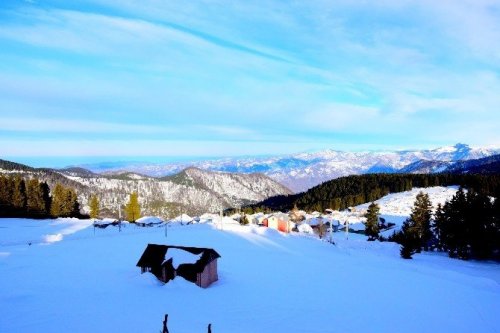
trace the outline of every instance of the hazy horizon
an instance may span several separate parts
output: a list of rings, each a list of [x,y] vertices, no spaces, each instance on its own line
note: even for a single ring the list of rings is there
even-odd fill
[[[121,165],[142,164],[179,164],[204,161],[226,159],[266,158],[280,156],[289,156],[306,153],[314,153],[329,150],[345,152],[391,152],[421,150],[430,150],[464,144],[471,147],[500,148],[500,145],[493,145],[475,146],[464,143],[457,143],[438,147],[387,149],[360,149],[356,150],[336,149],[332,148],[315,150],[299,151],[287,154],[275,154],[220,156],[0,156],[0,159],[2,159],[38,168],[42,167],[53,168],[80,167],[94,167],[100,164],[110,167],[114,164],[118,167]]]

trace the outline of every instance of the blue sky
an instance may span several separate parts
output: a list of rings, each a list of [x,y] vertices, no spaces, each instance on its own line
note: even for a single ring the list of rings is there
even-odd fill
[[[172,158],[280,154],[322,149],[365,150],[428,148],[463,142],[473,145],[500,145],[500,0],[470,0],[290,1],[163,1],[101,0],[79,1],[22,1],[2,0],[0,4],[0,158],[43,160],[54,158],[93,160],[121,158],[138,159],[159,156]]]

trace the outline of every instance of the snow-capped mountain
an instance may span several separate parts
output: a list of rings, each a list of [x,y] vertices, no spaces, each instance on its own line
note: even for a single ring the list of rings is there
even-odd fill
[[[400,173],[412,173],[416,174],[421,173],[431,173],[442,172],[446,170],[456,162],[448,161],[423,160],[422,160],[417,161],[412,163],[404,167],[397,172]]]
[[[174,175],[162,178],[155,178],[131,172],[111,175],[100,175],[92,173],[84,169],[73,168],[60,170],[46,169],[37,169],[18,164],[0,160],[0,173],[17,173],[27,177],[36,177],[52,186],[59,183],[76,188],[80,202],[85,208],[91,194],[96,194],[100,197],[101,207],[112,212],[117,212],[120,205],[124,205],[127,201],[130,193],[137,191],[139,195],[139,200],[143,208],[143,214],[151,214],[172,217],[182,212],[193,214],[208,212],[217,212],[222,209],[241,206],[261,201],[271,196],[291,193],[290,190],[263,174],[237,174],[208,171],[195,168],[188,168]]]
[[[465,144],[458,144],[430,150],[424,150],[348,152],[332,150],[283,156],[247,158],[230,158],[184,163],[155,164],[147,163],[122,164],[109,168],[105,168],[101,165],[87,165],[86,167],[95,172],[112,171],[130,171],[151,176],[159,177],[176,173],[191,165],[204,170],[240,173],[248,173],[261,172],[296,192],[300,192],[331,179],[354,174],[385,172],[398,172],[406,167],[411,168],[406,172],[435,172],[456,161],[482,158],[500,153],[500,148],[483,148],[471,147]],[[417,162],[421,164],[412,167],[408,166]]]

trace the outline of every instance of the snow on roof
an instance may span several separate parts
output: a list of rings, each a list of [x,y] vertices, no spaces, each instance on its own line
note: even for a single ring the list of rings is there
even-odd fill
[[[240,222],[236,221],[230,217],[226,216],[223,216],[221,220],[220,217],[219,217],[213,221],[216,223],[221,223],[222,220],[223,225],[224,224],[235,224],[239,225],[239,223]]]
[[[299,232],[302,233],[307,233],[311,234],[313,233],[313,229],[312,228],[309,224],[305,223],[302,223],[297,227]]]
[[[182,214],[178,216],[171,220],[171,222],[190,222],[194,219],[193,218],[186,214]]]
[[[95,219],[93,223],[97,225],[104,225],[111,224],[117,222],[118,222],[118,220],[111,218],[105,218],[101,219]]]
[[[194,254],[190,252],[181,249],[173,248],[169,248],[166,253],[165,256],[165,261],[166,261],[172,258],[172,264],[175,269],[177,269],[180,264],[189,264],[196,263],[200,258],[202,253],[198,254]]]
[[[275,217],[282,220],[287,221],[289,220],[289,216],[288,215],[284,213],[278,212],[279,213],[272,214],[267,218]]]
[[[154,216],[145,216],[136,220],[136,223],[153,224],[158,224],[164,222],[161,218]]]
[[[324,223],[326,221],[321,217],[311,217],[313,218],[306,219],[306,223],[310,225],[311,226],[315,226],[319,224],[320,222],[320,221]]]

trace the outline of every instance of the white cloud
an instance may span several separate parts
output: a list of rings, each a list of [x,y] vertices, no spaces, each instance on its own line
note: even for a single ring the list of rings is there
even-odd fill
[[[9,127],[25,133],[50,132],[51,127],[62,133],[83,133],[79,128],[91,128],[91,133],[158,133],[160,140],[165,132],[183,140],[191,132],[199,139],[231,139],[315,141],[317,145],[329,135],[333,139],[337,134],[378,135],[382,143],[386,134],[413,137],[417,140],[443,140],[460,136],[464,142],[499,140],[490,126],[500,121],[497,110],[500,104],[499,56],[499,36],[498,1],[418,1],[414,0],[285,2],[273,1],[258,4],[228,1],[179,3],[166,1],[143,2],[95,0],[111,14],[117,7],[124,17],[55,9],[31,9],[16,13],[17,19],[0,23],[0,39],[14,40],[44,51],[20,54],[9,58],[0,51],[0,59],[7,63],[0,73],[0,99],[7,121],[1,129]],[[7,117],[16,113],[25,114],[27,125]],[[143,118],[156,125],[141,125]],[[466,128],[473,128],[476,133],[467,133]]]

